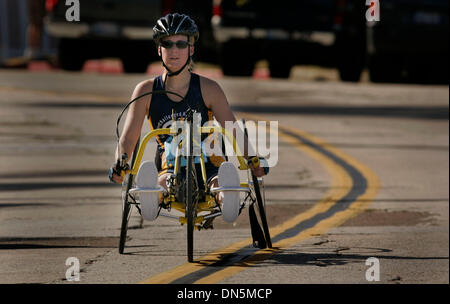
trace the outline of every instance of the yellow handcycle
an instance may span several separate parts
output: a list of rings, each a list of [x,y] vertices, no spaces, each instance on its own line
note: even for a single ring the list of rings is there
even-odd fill
[[[196,111],[189,107],[184,122],[185,129],[177,128],[174,123],[171,128],[154,129],[145,135],[142,140],[138,140],[134,150],[129,173],[122,185],[122,218],[120,234],[119,253],[123,255],[127,236],[128,225],[133,205],[142,214],[140,197],[148,193],[162,193],[162,200],[159,204],[156,216],[163,216],[176,220],[182,225],[187,225],[187,262],[193,262],[194,242],[194,230],[211,229],[214,219],[223,215],[222,208],[217,198],[218,193],[227,191],[244,193],[239,203],[239,214],[248,205],[253,246],[260,248],[272,247],[265,209],[265,202],[263,178],[257,178],[250,169],[248,162],[252,162],[255,167],[260,166],[258,157],[253,157],[247,162],[240,152],[235,137],[225,129],[218,126],[198,126],[194,124],[194,116]],[[198,144],[194,139],[194,132],[198,134],[210,134],[214,131],[223,135],[232,145],[239,164],[238,169],[247,171],[247,179],[238,186],[228,187],[221,186],[211,188],[207,187],[205,160],[203,151],[196,156],[199,164],[202,183],[200,184],[197,177],[198,171],[194,162],[194,145]],[[136,181],[136,177],[142,168],[142,161],[143,155],[149,140],[158,135],[183,136],[176,147],[174,171],[167,180],[167,190],[160,186],[150,187],[138,187]],[[117,121],[116,136],[120,139],[118,130],[121,117],[131,103],[146,95],[153,94],[172,94],[183,97],[170,91],[153,91],[140,96],[130,101],[119,116]],[[122,162],[121,166],[125,166],[128,157],[125,153],[118,162]],[[180,162],[184,158],[185,170],[181,170]],[[244,131],[247,137],[247,130],[243,121]],[[255,204],[257,206],[260,222],[255,209]]]

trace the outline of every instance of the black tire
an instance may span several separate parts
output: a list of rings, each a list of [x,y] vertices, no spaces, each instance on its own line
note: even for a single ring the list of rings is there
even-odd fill
[[[351,82],[359,82],[361,77],[362,71],[363,69],[359,67],[355,66],[345,66],[347,67],[343,67],[339,68],[339,72],[340,78],[342,81]]]
[[[82,69],[86,59],[84,54],[84,42],[71,39],[61,39],[58,46],[59,50],[58,53],[60,67],[64,70],[71,71],[79,71]]]
[[[119,245],[119,253],[123,255],[126,241],[128,225],[129,218],[131,210],[131,205],[129,201],[129,196],[128,194],[133,185],[134,177],[135,176],[130,174],[126,183],[126,188],[122,198],[123,203],[121,227]],[[139,139],[134,150],[131,165],[131,169],[133,166],[136,158],[139,145]]]
[[[294,51],[297,47],[294,41],[277,41],[277,43],[271,43],[266,46],[265,52],[267,55],[267,60],[269,64],[270,76],[272,78],[282,78],[286,79],[289,78],[291,69],[294,65],[298,54]],[[281,55],[279,50],[283,50],[283,54]]]
[[[194,199],[194,181],[195,175],[194,171],[195,169],[194,165],[193,148],[192,144],[193,142],[193,133],[192,129],[193,125],[192,121],[192,117],[188,117],[187,120],[189,124],[187,139],[188,154],[186,157],[186,167],[185,190],[185,200],[186,206],[185,217],[187,220],[187,252],[188,262],[193,262],[194,232],[195,221],[196,211],[196,203]]]
[[[272,78],[285,78],[283,79],[289,78],[291,69],[294,62],[294,58],[290,51],[290,47],[284,43],[279,47],[282,49],[287,51],[281,56],[278,48],[271,47],[268,52],[270,55],[267,59],[269,64],[270,76]]]
[[[126,243],[127,231],[129,217],[131,210],[131,206],[129,202],[128,201],[128,193],[131,188],[133,180],[133,176],[129,176],[129,177],[125,194],[123,198],[122,218],[120,235],[119,248],[119,253],[122,254],[124,253],[125,243]]]
[[[220,60],[222,71],[225,76],[232,76],[249,77],[253,75],[254,68],[256,61],[256,59],[249,50],[254,50],[255,46],[253,45],[251,41],[244,41],[232,40],[222,44],[220,54],[221,62]]]
[[[155,51],[155,46],[153,42],[145,41],[124,41],[120,41],[121,45],[121,53],[120,57],[122,62],[124,73],[146,73],[148,67],[152,60],[157,60],[158,58],[156,56],[152,55]]]
[[[365,35],[361,34],[353,36],[346,36],[343,34],[338,36],[335,48],[336,58],[336,63],[340,78],[342,81],[351,82],[359,82],[364,68],[366,63],[366,44]]]
[[[408,59],[406,64],[406,68],[407,74],[406,80],[408,83],[427,84],[448,84],[448,58],[439,54],[430,53],[422,56],[416,55],[411,55]]]
[[[268,248],[272,248],[272,245],[271,238],[266,216],[264,203],[261,194],[259,183],[257,178],[252,172],[253,187],[254,185],[255,194],[257,201],[258,209],[260,216],[264,234]]]
[[[264,203],[262,198],[258,180],[256,176],[255,176],[252,171],[252,179],[256,198],[260,217],[263,228],[264,236],[266,241],[267,247],[272,248],[272,245],[271,238],[266,216]],[[248,134],[247,129],[245,124],[245,120],[242,120],[243,124],[244,130],[245,135],[248,136]]]
[[[147,70],[150,63],[150,59],[140,56],[142,57],[131,57],[131,54],[129,57],[123,58],[122,59],[122,63],[124,72],[127,73],[146,73]]]
[[[385,82],[390,83],[399,83],[402,78],[402,73],[403,63],[402,59],[397,56],[389,55],[372,55],[369,61],[369,70],[370,80],[375,83]]]
[[[193,257],[194,237],[193,239],[195,220],[195,202],[193,198],[193,175],[192,177],[193,166],[192,157],[188,155],[187,159],[186,178],[186,213],[185,215],[187,219],[187,250],[188,262],[193,262]]]
[[[287,62],[283,62],[278,60],[270,60],[269,62],[270,70],[270,74],[271,78],[282,78],[286,79],[289,78],[291,69],[292,67],[290,63],[286,61]]]

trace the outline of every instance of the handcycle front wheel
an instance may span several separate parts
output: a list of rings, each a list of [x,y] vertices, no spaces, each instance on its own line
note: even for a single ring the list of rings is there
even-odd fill
[[[129,173],[128,180],[124,181],[126,184],[125,192],[122,195],[122,218],[120,234],[119,249],[119,253],[123,255],[125,246],[127,234],[128,224],[131,212],[131,204],[129,201],[129,192],[133,185],[134,175],[130,174]],[[131,165],[132,169],[136,159],[139,146],[140,139],[138,139],[134,150]]]
[[[187,250],[188,262],[193,262],[193,239],[195,220],[195,209],[193,195],[193,179],[191,175],[192,170],[192,162],[189,156],[188,159],[186,174],[186,211],[185,216],[187,220]]]
[[[185,199],[186,207],[185,216],[187,224],[187,254],[188,262],[190,263],[194,262],[193,254],[194,244],[194,233],[196,222],[197,213],[198,195],[198,186],[197,181],[196,168],[194,162],[194,158],[191,152],[186,158],[187,163],[186,166],[185,193]]]

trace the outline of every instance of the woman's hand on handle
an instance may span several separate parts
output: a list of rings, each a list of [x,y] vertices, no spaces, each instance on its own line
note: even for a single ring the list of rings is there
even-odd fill
[[[127,162],[128,158],[128,156],[125,152],[120,159],[118,159],[115,165],[109,169],[109,178],[111,182],[118,183],[122,183],[124,179],[124,176],[129,173],[129,166]]]
[[[249,157],[248,162],[250,168],[253,174],[257,177],[261,177],[268,174],[269,170],[269,168],[267,162],[264,158],[255,156],[251,157]]]

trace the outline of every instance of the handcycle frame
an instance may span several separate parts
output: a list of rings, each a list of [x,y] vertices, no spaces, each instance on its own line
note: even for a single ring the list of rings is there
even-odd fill
[[[137,142],[133,153],[130,173],[123,183],[122,198],[122,218],[119,248],[119,253],[123,255],[126,241],[128,225],[133,204],[140,211],[140,203],[137,198],[139,193],[148,192],[163,192],[163,200],[160,205],[158,215],[176,219],[183,225],[187,223],[187,257],[189,262],[193,262],[193,234],[195,229],[199,230],[212,228],[212,221],[217,217],[222,215],[220,206],[215,195],[223,191],[232,191],[245,192],[246,196],[239,206],[239,215],[248,201],[253,245],[260,248],[272,247],[271,240],[266,217],[264,200],[260,188],[260,182],[263,187],[263,179],[259,180],[251,171],[245,159],[241,154],[235,138],[225,129],[219,126],[208,126],[198,127],[199,134],[209,134],[217,132],[225,136],[232,145],[234,151],[238,161],[240,170],[247,170],[248,182],[241,182],[239,187],[216,187],[208,189],[206,178],[206,170],[203,150],[200,154],[200,167],[204,187],[202,190],[197,184],[197,180],[193,152],[193,115],[195,111],[189,108],[186,119],[187,136],[184,140],[180,141],[176,148],[174,172],[171,176],[171,183],[167,191],[159,185],[155,188],[139,188],[134,186],[134,179],[139,170],[143,155],[149,141],[157,135],[179,135],[181,131],[174,128],[164,128],[152,130],[146,134],[142,140]],[[182,157],[186,157],[186,177],[182,181],[180,169],[180,161]],[[256,202],[263,229],[262,231],[253,208]],[[178,216],[170,214],[172,208],[184,214],[184,216]],[[188,151],[188,156],[181,156],[181,150],[185,144]],[[184,191],[181,196],[177,195],[183,185]],[[160,212],[165,208],[170,213]],[[245,135],[247,131],[243,120]]]

